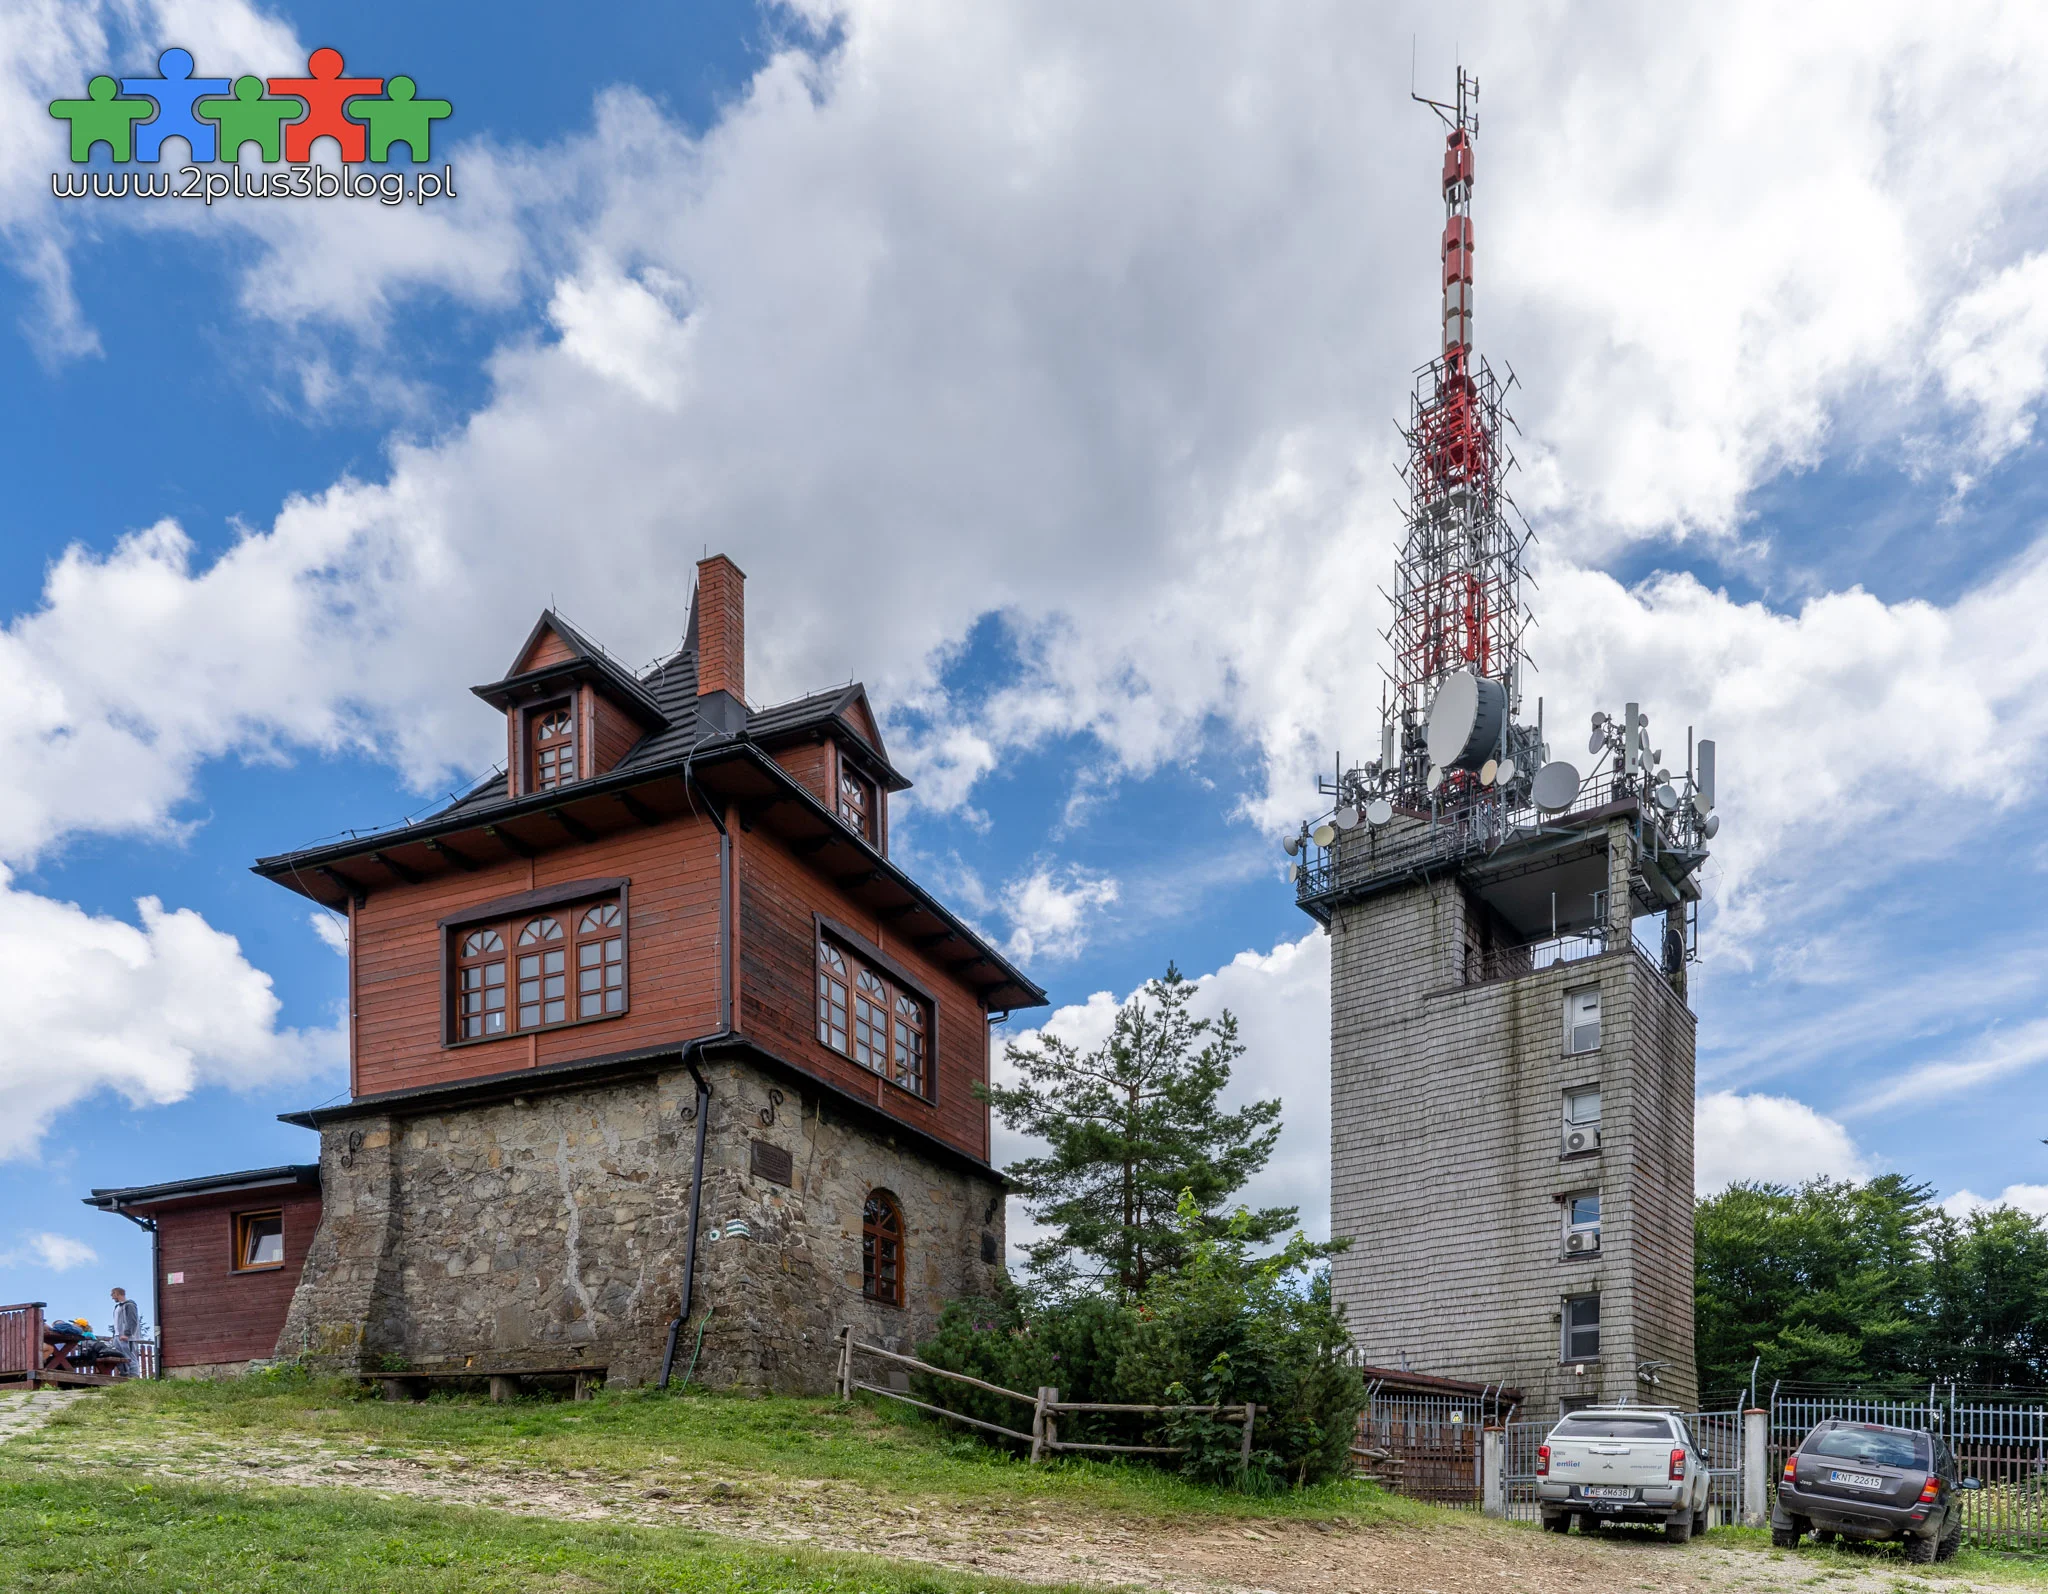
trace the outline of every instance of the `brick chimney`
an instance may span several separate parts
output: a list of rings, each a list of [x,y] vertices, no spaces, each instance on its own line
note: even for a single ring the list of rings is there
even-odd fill
[[[744,573],[722,553],[698,562],[698,587],[693,607],[692,628],[697,644],[698,714],[706,725],[734,735],[745,728],[747,714],[744,691]]]

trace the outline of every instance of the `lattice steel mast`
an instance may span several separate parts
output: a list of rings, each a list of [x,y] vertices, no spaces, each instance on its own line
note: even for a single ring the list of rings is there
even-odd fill
[[[1450,804],[1477,786],[1467,771],[1445,771],[1440,795],[1432,786],[1423,730],[1429,707],[1444,678],[1460,668],[1504,686],[1509,720],[1519,707],[1522,634],[1528,619],[1521,597],[1521,554],[1527,535],[1501,483],[1515,462],[1504,438],[1513,421],[1502,402],[1509,387],[1473,349],[1475,232],[1472,215],[1479,84],[1460,67],[1455,104],[1415,97],[1438,113],[1448,128],[1442,172],[1445,221],[1440,243],[1442,274],[1442,354],[1417,371],[1404,433],[1410,452],[1401,474],[1408,493],[1406,537],[1396,567],[1393,620],[1386,634],[1391,656],[1379,788],[1402,807],[1428,807],[1432,796]]]

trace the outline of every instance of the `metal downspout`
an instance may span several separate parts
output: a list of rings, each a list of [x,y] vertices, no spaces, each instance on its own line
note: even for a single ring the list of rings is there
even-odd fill
[[[684,1275],[678,1313],[669,1326],[658,1388],[666,1389],[669,1383],[679,1334],[692,1309],[694,1288],[694,1273],[698,1241],[710,1088],[697,1069],[694,1058],[686,1051],[685,1062],[696,1084],[695,1137],[689,1220],[687,1232]],[[702,1043],[694,1043],[693,1050],[701,1053]]]

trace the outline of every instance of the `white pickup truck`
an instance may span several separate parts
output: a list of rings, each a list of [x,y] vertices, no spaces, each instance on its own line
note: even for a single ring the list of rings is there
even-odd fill
[[[1560,1419],[1538,1451],[1537,1467],[1539,1507],[1545,1530],[1567,1533],[1575,1517],[1585,1532],[1602,1520],[1660,1524],[1670,1542],[1682,1543],[1707,1530],[1710,1471],[1681,1418],[1667,1407],[1619,1406],[1576,1411]]]

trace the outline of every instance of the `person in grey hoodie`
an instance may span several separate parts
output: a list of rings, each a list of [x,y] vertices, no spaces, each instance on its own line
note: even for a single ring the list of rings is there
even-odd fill
[[[110,1293],[114,1304],[110,1340],[124,1358],[124,1376],[133,1378],[141,1375],[139,1308],[121,1287],[114,1287]]]

